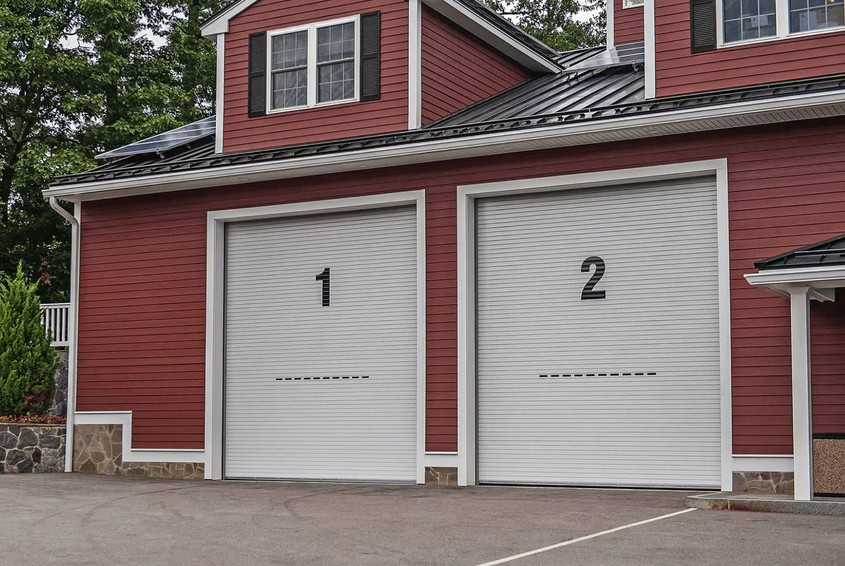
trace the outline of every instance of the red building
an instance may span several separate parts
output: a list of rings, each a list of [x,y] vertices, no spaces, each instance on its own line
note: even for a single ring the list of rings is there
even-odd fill
[[[807,9],[779,0],[746,15],[735,0],[610,2],[608,47],[557,53],[472,0],[240,0],[203,25],[218,50],[216,117],[105,154],[98,169],[58,179],[45,195],[74,203],[74,307],[68,467],[82,472],[179,477],[672,487],[786,492],[807,500],[814,492],[840,492],[845,443],[845,313],[835,291],[845,280],[845,60],[842,2]]]

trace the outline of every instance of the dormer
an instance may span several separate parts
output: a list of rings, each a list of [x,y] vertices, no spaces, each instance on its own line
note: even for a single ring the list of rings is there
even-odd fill
[[[231,5],[203,25],[202,33],[216,42],[218,52],[216,149],[218,153],[263,149],[416,129],[539,75],[558,71],[555,52],[474,0],[242,0]]]
[[[845,0],[645,0],[645,35],[648,91],[650,96],[663,97],[734,88],[742,88],[793,80],[811,79],[845,72]]]

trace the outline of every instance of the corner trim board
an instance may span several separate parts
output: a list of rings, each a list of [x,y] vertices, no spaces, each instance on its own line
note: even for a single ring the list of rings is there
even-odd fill
[[[223,153],[223,133],[225,94],[225,34],[221,33],[216,35],[216,46],[217,50],[216,63],[216,80],[215,125],[215,153]]]
[[[417,217],[417,390],[416,395],[417,433],[416,483],[425,484],[426,330],[426,291],[425,190],[418,190],[366,196],[237,209],[211,211],[207,213],[206,336],[205,415],[205,479],[219,480],[224,478],[223,446],[224,426],[223,408],[224,366],[224,327],[225,305],[224,297],[225,225],[230,222],[270,219],[382,208],[405,205],[415,205]]]
[[[421,125],[422,69],[422,0],[409,0],[409,59],[408,98],[408,130],[420,129]]]
[[[656,55],[655,6],[656,0],[644,0],[644,30],[645,60],[645,99],[652,99],[656,97]]]
[[[732,425],[730,325],[730,289],[728,223],[728,159],[713,159],[693,162],[528,179],[457,186],[458,321],[458,485],[464,486],[477,484],[476,358],[475,344],[476,320],[475,287],[475,199],[498,196],[622,185],[703,175],[715,176],[717,199],[718,264],[720,355],[720,385],[721,407],[720,430],[721,445],[720,456],[720,472],[721,489],[730,491],[732,487]]]

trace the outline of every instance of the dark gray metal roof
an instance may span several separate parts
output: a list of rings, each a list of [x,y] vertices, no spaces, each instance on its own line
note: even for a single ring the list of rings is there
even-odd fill
[[[644,99],[644,71],[629,66],[544,76],[530,80],[493,97],[459,111],[436,122],[427,127],[446,127],[501,120],[542,116],[612,107],[623,104],[638,102]]]
[[[837,265],[845,265],[845,234],[827,240],[806,246],[756,262],[754,266],[761,270],[781,269],[805,267],[817,267]]]
[[[642,72],[631,66],[616,69],[592,70],[575,74],[567,73],[532,80],[418,130],[234,153],[214,154],[214,137],[210,136],[170,152],[123,158],[84,173],[58,177],[53,186],[59,186],[251,163],[265,162],[317,155],[327,155],[381,147],[406,145],[423,142],[610,119],[625,116],[637,116],[769,99],[787,96],[845,90],[845,74],[689,95],[643,100],[641,90]]]

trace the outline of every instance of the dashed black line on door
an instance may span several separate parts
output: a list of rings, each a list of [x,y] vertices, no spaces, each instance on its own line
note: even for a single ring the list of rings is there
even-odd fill
[[[623,377],[646,376],[657,376],[657,372],[602,372],[600,373],[571,373],[549,374],[540,374],[539,378],[571,378],[594,377]]]
[[[316,381],[339,380],[357,380],[368,379],[371,377],[367,375],[353,376],[327,376],[305,377],[296,377],[276,378],[276,381]]]

